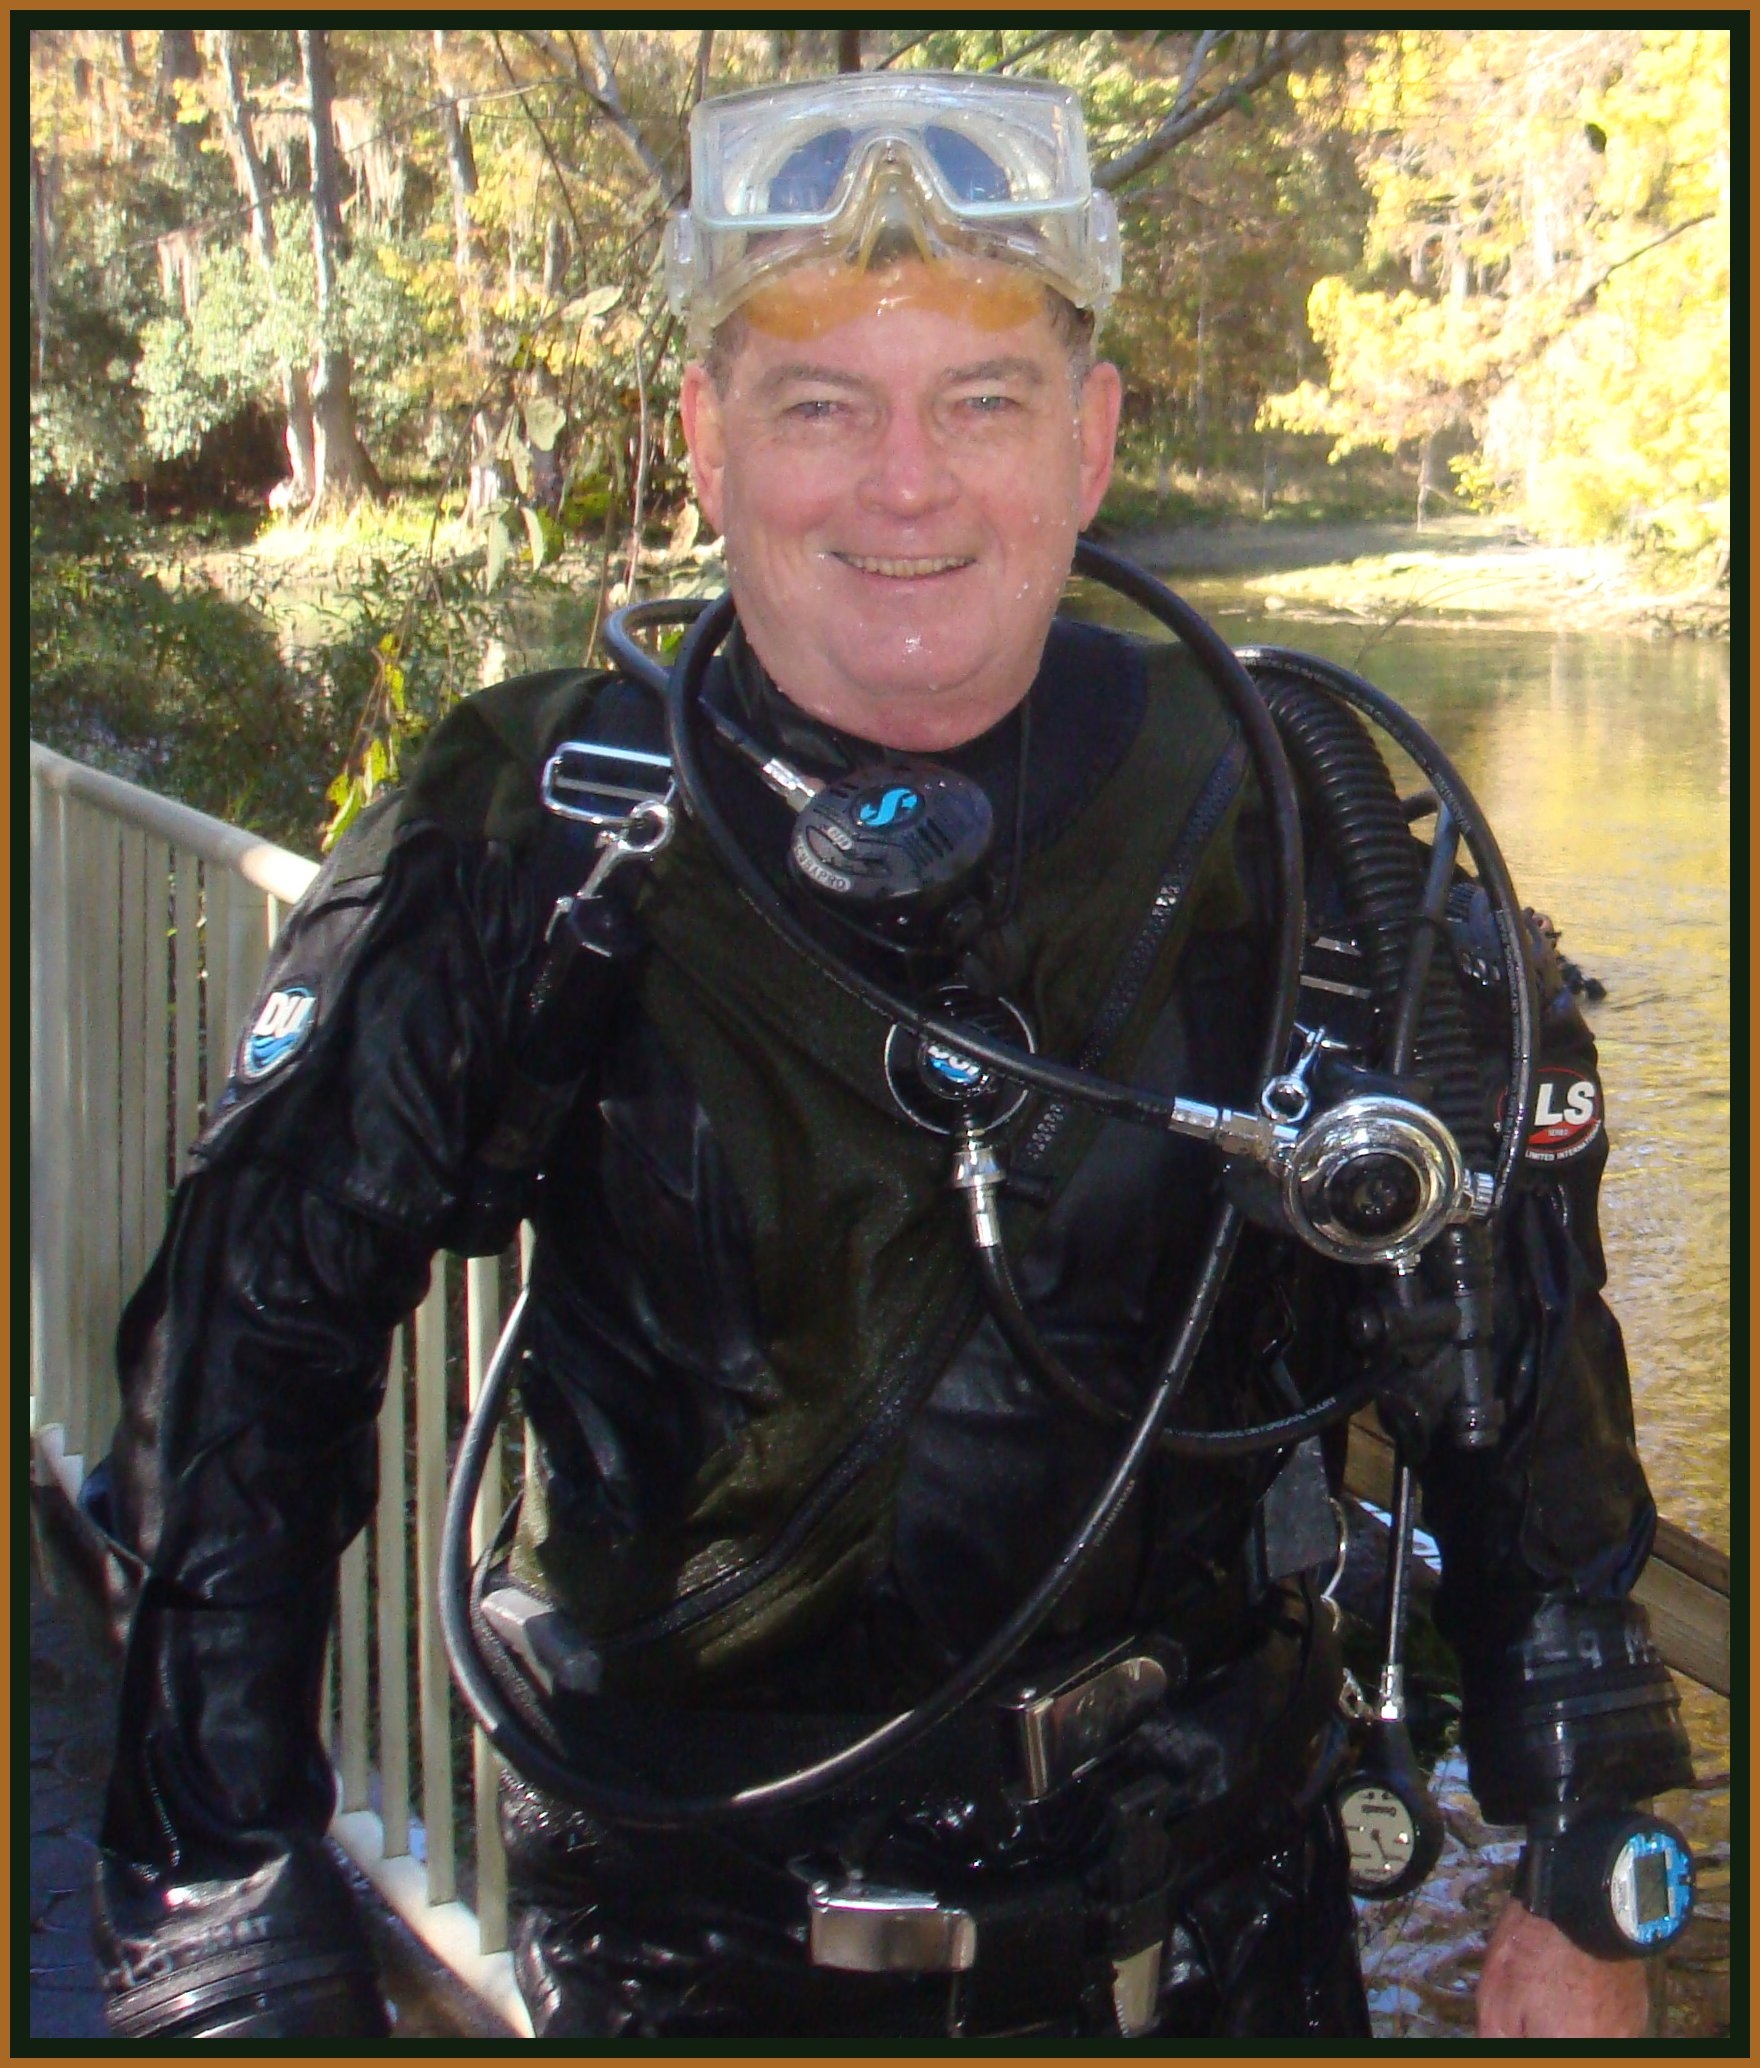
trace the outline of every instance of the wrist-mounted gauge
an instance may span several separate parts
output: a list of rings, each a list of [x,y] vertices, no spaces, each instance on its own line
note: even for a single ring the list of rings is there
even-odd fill
[[[1548,1919],[1584,1950],[1606,1957],[1637,1956],[1660,1951],[1680,1936],[1692,1914],[1696,1884],[1690,1847],[1677,1828],[1648,1812],[1597,1812],[1553,1835],[1531,1833],[1517,1870],[1515,1894],[1532,1914]]]

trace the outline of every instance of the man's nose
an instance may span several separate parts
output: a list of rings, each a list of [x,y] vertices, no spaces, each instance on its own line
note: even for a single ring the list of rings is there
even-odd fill
[[[941,507],[958,493],[958,484],[929,420],[914,410],[891,411],[875,438],[857,487],[860,500],[869,508],[896,516],[915,518]]]

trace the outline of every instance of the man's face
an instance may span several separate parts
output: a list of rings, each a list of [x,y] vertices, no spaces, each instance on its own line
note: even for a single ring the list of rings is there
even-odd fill
[[[687,370],[681,405],[702,511],[725,536],[729,581],[751,646],[786,695],[812,714],[882,744],[928,751],[957,744],[996,723],[1031,686],[1079,530],[1095,513],[1109,479],[1120,392],[1115,368],[1096,366],[1078,388],[1042,291],[1015,269],[909,261],[868,274],[802,268],[745,305],[742,339],[719,391],[700,365]]]

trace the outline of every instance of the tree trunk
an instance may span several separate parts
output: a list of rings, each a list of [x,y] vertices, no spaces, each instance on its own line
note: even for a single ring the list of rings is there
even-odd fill
[[[198,78],[202,69],[194,30],[168,28],[161,31],[160,56],[160,75],[162,86],[169,94],[173,81]]]
[[[491,292],[489,263],[481,232],[474,219],[471,203],[478,191],[478,176],[468,127],[457,106],[455,88],[444,64],[445,30],[433,29],[434,75],[441,105],[440,116],[449,165],[455,244],[455,278],[470,360],[480,370],[488,358],[482,312]]]
[[[200,78],[202,68],[194,30],[189,29],[164,29],[160,38],[159,99],[161,113],[170,128],[174,152],[182,163],[193,164],[198,154],[200,140],[197,128],[178,120],[179,103],[175,90],[176,81]]]
[[[223,122],[237,181],[251,207],[251,245],[273,296],[277,244],[268,179],[255,140],[250,106],[245,97],[234,30],[219,31],[218,52],[225,90]],[[315,483],[313,456],[314,437],[307,378],[304,368],[284,362],[278,369],[285,416],[284,438],[291,478],[270,492],[270,507],[279,510],[304,508],[312,499]]]
[[[840,73],[854,73],[862,70],[860,28],[853,29],[840,28],[837,32],[837,68]]]
[[[1424,526],[1427,501],[1435,490],[1434,455],[1434,435],[1426,432],[1420,443],[1415,529],[1421,531]]]
[[[49,322],[50,268],[50,227],[46,177],[37,151],[33,146],[29,155],[29,182],[31,213],[31,275],[36,337],[36,382],[41,387],[47,380],[47,339]]]
[[[314,485],[308,516],[315,517],[326,503],[353,504],[363,493],[382,500],[384,487],[359,435],[352,393],[352,359],[341,334],[337,272],[343,240],[337,160],[332,121],[334,90],[325,29],[300,29],[296,34],[309,90],[310,187],[318,298],[318,340],[309,387],[314,437]]]
[[[552,215],[547,222],[544,253],[543,292],[547,299],[560,300],[564,289],[569,251],[569,239],[567,230],[559,217]]]
[[[315,435],[308,380],[303,366],[283,365],[280,370],[285,418],[284,442],[289,461],[290,478],[285,487],[284,501],[288,508],[303,509],[312,501],[316,488]]]

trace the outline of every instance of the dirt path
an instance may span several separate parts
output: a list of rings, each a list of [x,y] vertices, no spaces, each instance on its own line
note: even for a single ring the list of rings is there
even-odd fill
[[[1463,625],[1589,629],[1728,636],[1728,587],[1665,591],[1647,588],[1644,575],[1617,546],[1545,546],[1532,541],[1496,518],[1448,517],[1417,531],[1409,524],[1384,522],[1187,526],[1120,536],[1116,544],[1158,573],[1195,581],[1230,580],[1262,600],[1266,610],[1298,620],[1334,619],[1370,623],[1407,619]]]

